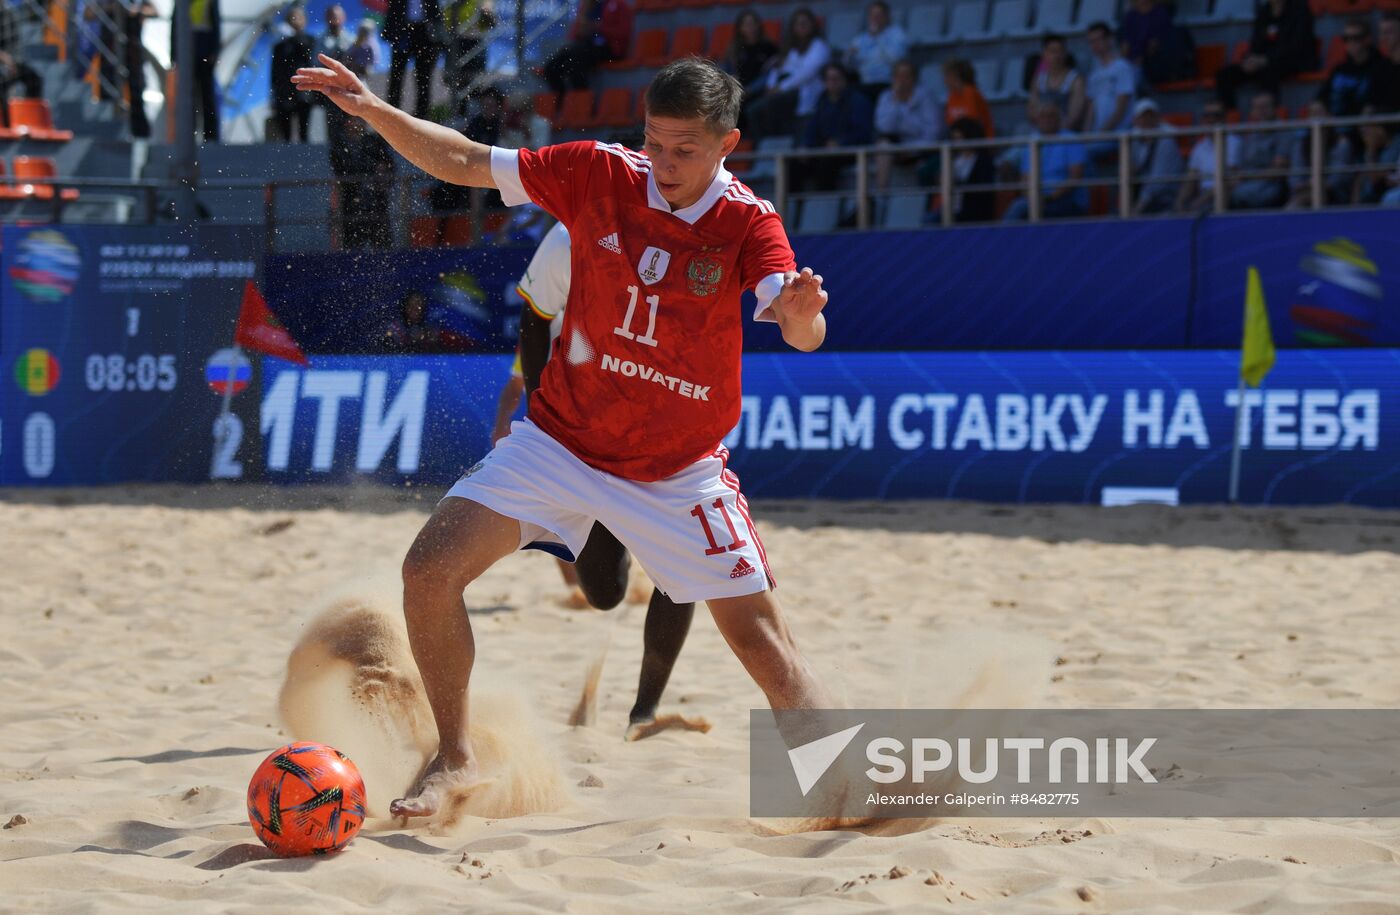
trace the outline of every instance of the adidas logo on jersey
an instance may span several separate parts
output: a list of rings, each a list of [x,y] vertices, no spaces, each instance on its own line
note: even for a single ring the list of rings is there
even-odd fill
[[[755,573],[756,569],[745,559],[741,557],[736,564],[730,574],[730,579],[738,579]]]
[[[614,253],[621,254],[622,252],[619,239],[618,234],[614,232],[598,240],[598,245]]]

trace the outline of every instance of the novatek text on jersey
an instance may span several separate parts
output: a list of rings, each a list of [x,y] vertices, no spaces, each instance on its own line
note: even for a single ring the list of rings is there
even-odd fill
[[[650,366],[619,358],[605,353],[601,361],[602,370],[619,373],[627,377],[632,377],[662,385],[684,397],[709,402],[710,385],[700,385],[665,374]]]

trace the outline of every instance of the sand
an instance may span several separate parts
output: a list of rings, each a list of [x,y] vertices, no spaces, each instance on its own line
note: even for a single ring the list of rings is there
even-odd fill
[[[951,819],[893,836],[834,831],[783,834],[747,816],[747,710],[763,700],[701,611],[662,707],[710,722],[709,732],[671,729],[634,744],[621,740],[635,688],[643,614],[567,611],[553,562],[535,553],[509,557],[467,592],[478,644],[477,709],[517,790],[487,799],[493,810],[407,830],[374,818],[346,852],[324,859],[268,860],[244,818],[245,784],[263,755],[316,722],[285,722],[277,710],[289,654],[315,617],[340,601],[390,605],[398,561],[436,496],[409,489],[135,488],[0,493],[7,562],[0,615],[0,819],[0,835],[0,910],[443,910],[506,912],[883,911],[904,907],[1023,911],[1400,912],[1400,820]],[[933,704],[968,673],[948,640],[971,638],[993,656],[1015,632],[1024,655],[1005,673],[1004,692],[1063,707],[1393,707],[1400,703],[1400,514],[1341,509],[1007,507],[958,503],[761,503],[754,507],[795,632],[812,660],[846,702]],[[413,721],[398,718],[399,734],[364,759],[372,805],[381,803],[419,753]],[[586,672],[608,645],[590,725],[569,728]],[[328,722],[340,734],[364,722]]]

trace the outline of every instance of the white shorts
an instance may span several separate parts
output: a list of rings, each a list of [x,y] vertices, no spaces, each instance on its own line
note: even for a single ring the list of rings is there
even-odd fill
[[[729,452],[723,446],[670,477],[654,482],[634,482],[589,466],[528,420],[512,423],[510,433],[443,496],[470,499],[521,523],[521,548],[540,548],[571,561],[582,551],[595,521],[601,523],[634,555],[651,579],[671,600],[680,603],[746,595],[775,587],[763,548],[735,473],[725,467]]]

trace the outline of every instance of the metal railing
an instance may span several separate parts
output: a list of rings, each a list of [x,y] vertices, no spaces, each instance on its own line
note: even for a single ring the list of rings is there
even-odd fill
[[[831,198],[857,203],[850,227],[864,230],[875,226],[873,204],[890,195],[935,193],[946,203],[959,194],[1018,194],[1026,198],[1026,218],[1033,222],[1045,219],[1040,163],[1045,150],[1056,143],[1100,144],[1118,160],[1101,174],[1063,182],[1065,188],[1104,188],[1118,199],[1107,218],[1132,216],[1132,204],[1143,183],[1131,168],[1132,143],[1162,137],[1172,139],[1212,137],[1215,173],[1226,177],[1213,183],[1208,211],[1222,214],[1232,210],[1229,189],[1244,180],[1275,180],[1283,183],[1297,204],[1313,210],[1339,205],[1328,201],[1328,184],[1349,181],[1366,172],[1395,171],[1400,163],[1329,164],[1326,154],[1329,131],[1339,136],[1372,124],[1400,126],[1400,116],[1388,115],[1099,134],[1004,138],[913,145],[755,152],[732,155],[730,165],[768,161],[772,200],[793,231],[800,229],[795,206],[800,201]],[[470,189],[467,206],[450,210],[434,209],[430,192],[439,183],[417,171],[407,174],[359,178],[328,177],[296,180],[224,179],[198,181],[196,189],[212,222],[244,224],[264,232],[268,251],[285,250],[315,236],[331,248],[343,246],[338,227],[343,217],[340,199],[345,188],[372,183],[389,203],[375,217],[386,227],[375,235],[395,246],[409,245],[415,218],[464,219],[468,230],[457,234],[480,240],[490,233],[484,190]],[[98,201],[123,200],[119,222],[156,223],[170,219],[168,202],[183,185],[176,180],[59,178],[28,182],[55,188],[52,197],[0,202],[0,222],[45,219],[62,222],[77,204],[64,198],[63,189],[78,189],[86,213]],[[1226,137],[1265,132],[1287,132],[1295,144],[1305,142],[1309,153],[1288,166],[1248,169],[1227,167]],[[1028,168],[1020,178],[979,184],[957,183],[952,160],[960,151],[1002,151],[1019,149]],[[936,185],[875,187],[869,171],[877,156],[929,153],[939,155]],[[801,159],[843,156],[856,162],[853,188],[805,193],[792,190],[792,173]],[[947,226],[955,223],[953,206],[942,205],[936,223]],[[1185,180],[1184,175],[1156,180],[1173,185]],[[759,194],[770,190],[754,181]]]
[[[1087,168],[1085,177],[1058,182],[1056,188],[1079,189],[1106,188],[1117,198],[1112,213],[1125,218],[1133,215],[1133,200],[1144,181],[1133,171],[1133,145],[1165,138],[1174,141],[1210,136],[1214,153],[1210,213],[1230,212],[1230,188],[1241,181],[1274,178],[1305,189],[1308,208],[1326,208],[1328,179],[1374,171],[1378,165],[1362,163],[1335,165],[1328,163],[1328,133],[1351,133],[1368,124],[1388,126],[1400,133],[1400,115],[1385,115],[1163,128],[1112,133],[1066,133],[1050,137],[1034,135],[973,140],[831,148],[758,150],[732,156],[730,162],[769,163],[769,170],[758,169],[757,191],[768,193],[779,212],[790,219],[795,201],[837,198],[854,203],[853,229],[872,228],[872,203],[881,198],[923,190],[951,202],[956,194],[1016,192],[1025,197],[1028,222],[1042,221],[1047,188],[1042,187],[1042,164],[1047,147],[1072,144],[1098,151],[1102,163],[1097,174]],[[1287,134],[1291,145],[1303,139],[1309,150],[1303,161],[1283,168],[1249,169],[1229,166],[1228,137],[1270,132]],[[999,153],[1021,149],[1024,165],[1017,180],[972,184],[957,182],[952,165],[956,155],[965,151]],[[939,167],[937,184],[903,184],[872,190],[871,166],[883,156],[937,155]],[[803,192],[794,190],[794,174],[812,159],[847,159],[853,166],[853,184],[838,190]],[[940,207],[938,222],[947,227],[956,221],[952,206]],[[1181,175],[1146,182],[1180,184],[1190,179],[1185,166]],[[748,182],[748,171],[738,176]]]

